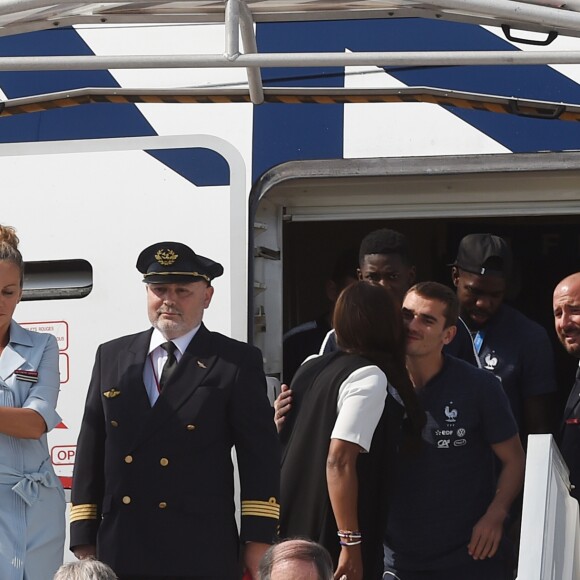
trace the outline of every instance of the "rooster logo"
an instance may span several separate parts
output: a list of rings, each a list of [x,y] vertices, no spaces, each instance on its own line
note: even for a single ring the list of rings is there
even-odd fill
[[[451,404],[445,406],[445,412],[446,418],[447,416],[446,422],[450,423],[454,423],[456,420],[458,413],[457,409],[455,409],[451,407],[452,403],[449,403]]]
[[[485,369],[493,371],[495,368],[498,362],[498,360],[494,353],[488,353],[484,358],[484,367]]]

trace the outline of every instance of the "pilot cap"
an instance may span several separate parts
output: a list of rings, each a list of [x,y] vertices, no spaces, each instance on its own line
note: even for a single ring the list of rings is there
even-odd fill
[[[209,284],[213,279],[222,275],[224,270],[221,264],[203,256],[197,254],[185,244],[167,241],[154,244],[143,250],[139,255],[136,266],[139,272],[143,274],[143,282],[152,284],[171,283],[186,283],[205,279]]]

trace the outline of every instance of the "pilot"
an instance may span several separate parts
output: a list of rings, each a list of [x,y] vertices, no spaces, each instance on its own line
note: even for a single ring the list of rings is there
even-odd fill
[[[267,396],[262,356],[258,349],[206,329],[202,321],[204,312],[210,305],[214,291],[212,281],[223,274],[223,266],[178,242],[158,242],[141,251],[136,264],[146,288],[148,315],[153,328],[108,342],[98,347],[79,437],[73,483],[71,517],[71,549],[78,558],[95,557],[109,565],[121,579],[232,579],[240,576],[239,551],[243,548],[243,564],[255,579],[259,560],[275,537],[279,513],[279,445]],[[231,454],[232,445],[236,450],[241,482],[241,529],[239,535],[234,515],[234,473]]]

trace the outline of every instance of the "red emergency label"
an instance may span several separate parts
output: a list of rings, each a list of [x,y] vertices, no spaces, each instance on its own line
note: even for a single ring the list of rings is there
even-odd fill
[[[61,352],[59,354],[59,363],[60,383],[63,384],[68,382],[69,378],[69,357],[67,353]]]
[[[51,452],[51,460],[54,466],[61,465],[73,465],[74,463],[76,452],[76,445],[71,445],[69,446],[56,446],[52,447]]]

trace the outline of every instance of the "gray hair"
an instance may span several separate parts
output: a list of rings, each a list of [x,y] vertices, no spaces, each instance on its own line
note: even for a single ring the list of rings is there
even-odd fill
[[[118,580],[118,578],[112,569],[106,564],[94,559],[90,558],[63,564],[56,573],[53,580]]]
[[[327,550],[319,544],[311,540],[294,538],[284,540],[271,546],[266,552],[260,562],[258,573],[259,580],[271,580],[272,570],[275,564],[286,561],[295,560],[311,563],[315,566],[319,580],[333,580],[334,572],[333,562]]]

